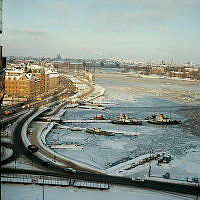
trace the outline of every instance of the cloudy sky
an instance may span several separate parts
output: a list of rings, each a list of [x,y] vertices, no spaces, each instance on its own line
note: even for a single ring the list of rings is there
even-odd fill
[[[0,37],[0,43],[4,44],[4,55],[47,56],[54,57],[59,51],[63,57],[74,58],[118,58],[142,60],[172,60],[182,62],[191,61],[200,63],[200,0],[4,0],[3,7],[3,33]]]

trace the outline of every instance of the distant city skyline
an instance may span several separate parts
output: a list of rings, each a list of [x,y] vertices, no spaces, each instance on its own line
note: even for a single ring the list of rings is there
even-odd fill
[[[200,0],[126,0],[122,1],[118,0],[81,0],[77,1],[69,0],[48,0],[44,1],[38,0],[18,0],[3,0],[3,32],[0,36],[0,42],[4,47],[4,54],[11,56],[34,56],[55,57],[59,52],[63,58],[116,58],[151,61],[156,61],[161,60],[179,62],[186,62],[191,61],[195,63],[200,63],[200,27],[199,23],[200,15]]]

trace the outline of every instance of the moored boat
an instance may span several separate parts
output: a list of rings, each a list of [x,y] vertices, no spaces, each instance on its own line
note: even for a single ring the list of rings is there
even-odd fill
[[[140,120],[129,118],[128,117],[128,116],[124,114],[120,114],[120,116],[119,117],[112,120],[112,123],[115,124],[130,125],[141,125],[142,123],[142,121]]]
[[[102,114],[101,115],[97,115],[93,118],[91,119],[94,120],[107,120]]]
[[[86,129],[87,134],[88,133],[100,135],[105,135],[110,136],[114,134],[111,132],[106,131],[101,129],[102,128],[95,128],[89,129],[90,128]]]
[[[167,125],[179,124],[183,123],[179,120],[174,120],[169,118],[163,114],[158,113],[158,114],[155,115],[155,114],[150,117],[148,117],[148,123],[154,124]]]

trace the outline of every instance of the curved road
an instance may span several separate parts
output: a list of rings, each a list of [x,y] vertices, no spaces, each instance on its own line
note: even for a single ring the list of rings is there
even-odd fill
[[[28,150],[25,146],[22,140],[21,135],[22,128],[24,124],[33,114],[37,112],[37,109],[34,109],[34,110],[20,118],[16,124],[15,124],[13,137],[14,145],[15,158],[19,156],[20,153],[32,161],[40,168],[45,168],[46,172],[40,172],[43,174],[50,173],[55,175],[56,176],[60,176],[71,177],[80,179],[84,180],[99,181],[123,185],[130,185],[140,187],[155,189],[159,190],[176,192],[196,195],[199,190],[197,192],[197,188],[195,188],[195,184],[189,184],[176,183],[176,184],[168,182],[162,182],[150,180],[145,180],[141,182],[130,180],[132,179],[124,177],[110,176],[108,175],[91,173],[87,172],[77,171],[77,173],[70,173],[63,170],[63,168],[57,166],[51,163],[44,162],[41,158],[39,158]],[[33,171],[28,170],[24,170],[6,169],[2,169],[8,173],[38,173]]]
[[[1,142],[1,146],[3,146],[7,148],[12,149],[13,152],[12,155],[4,160],[1,160],[1,166],[9,163],[14,161],[17,157],[18,156],[16,150],[15,152],[15,148],[13,144],[5,142]]]

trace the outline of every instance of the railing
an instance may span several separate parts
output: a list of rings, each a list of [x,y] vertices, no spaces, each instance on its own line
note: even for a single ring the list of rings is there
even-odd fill
[[[95,189],[106,190],[110,188],[109,184],[105,182],[98,182],[83,180],[79,180],[71,178],[54,177],[50,176],[39,175],[25,174],[3,174],[5,173],[1,174],[1,183],[15,183],[20,184],[18,183],[25,184],[36,184],[41,185],[60,186],[70,186],[82,188],[88,188]]]

